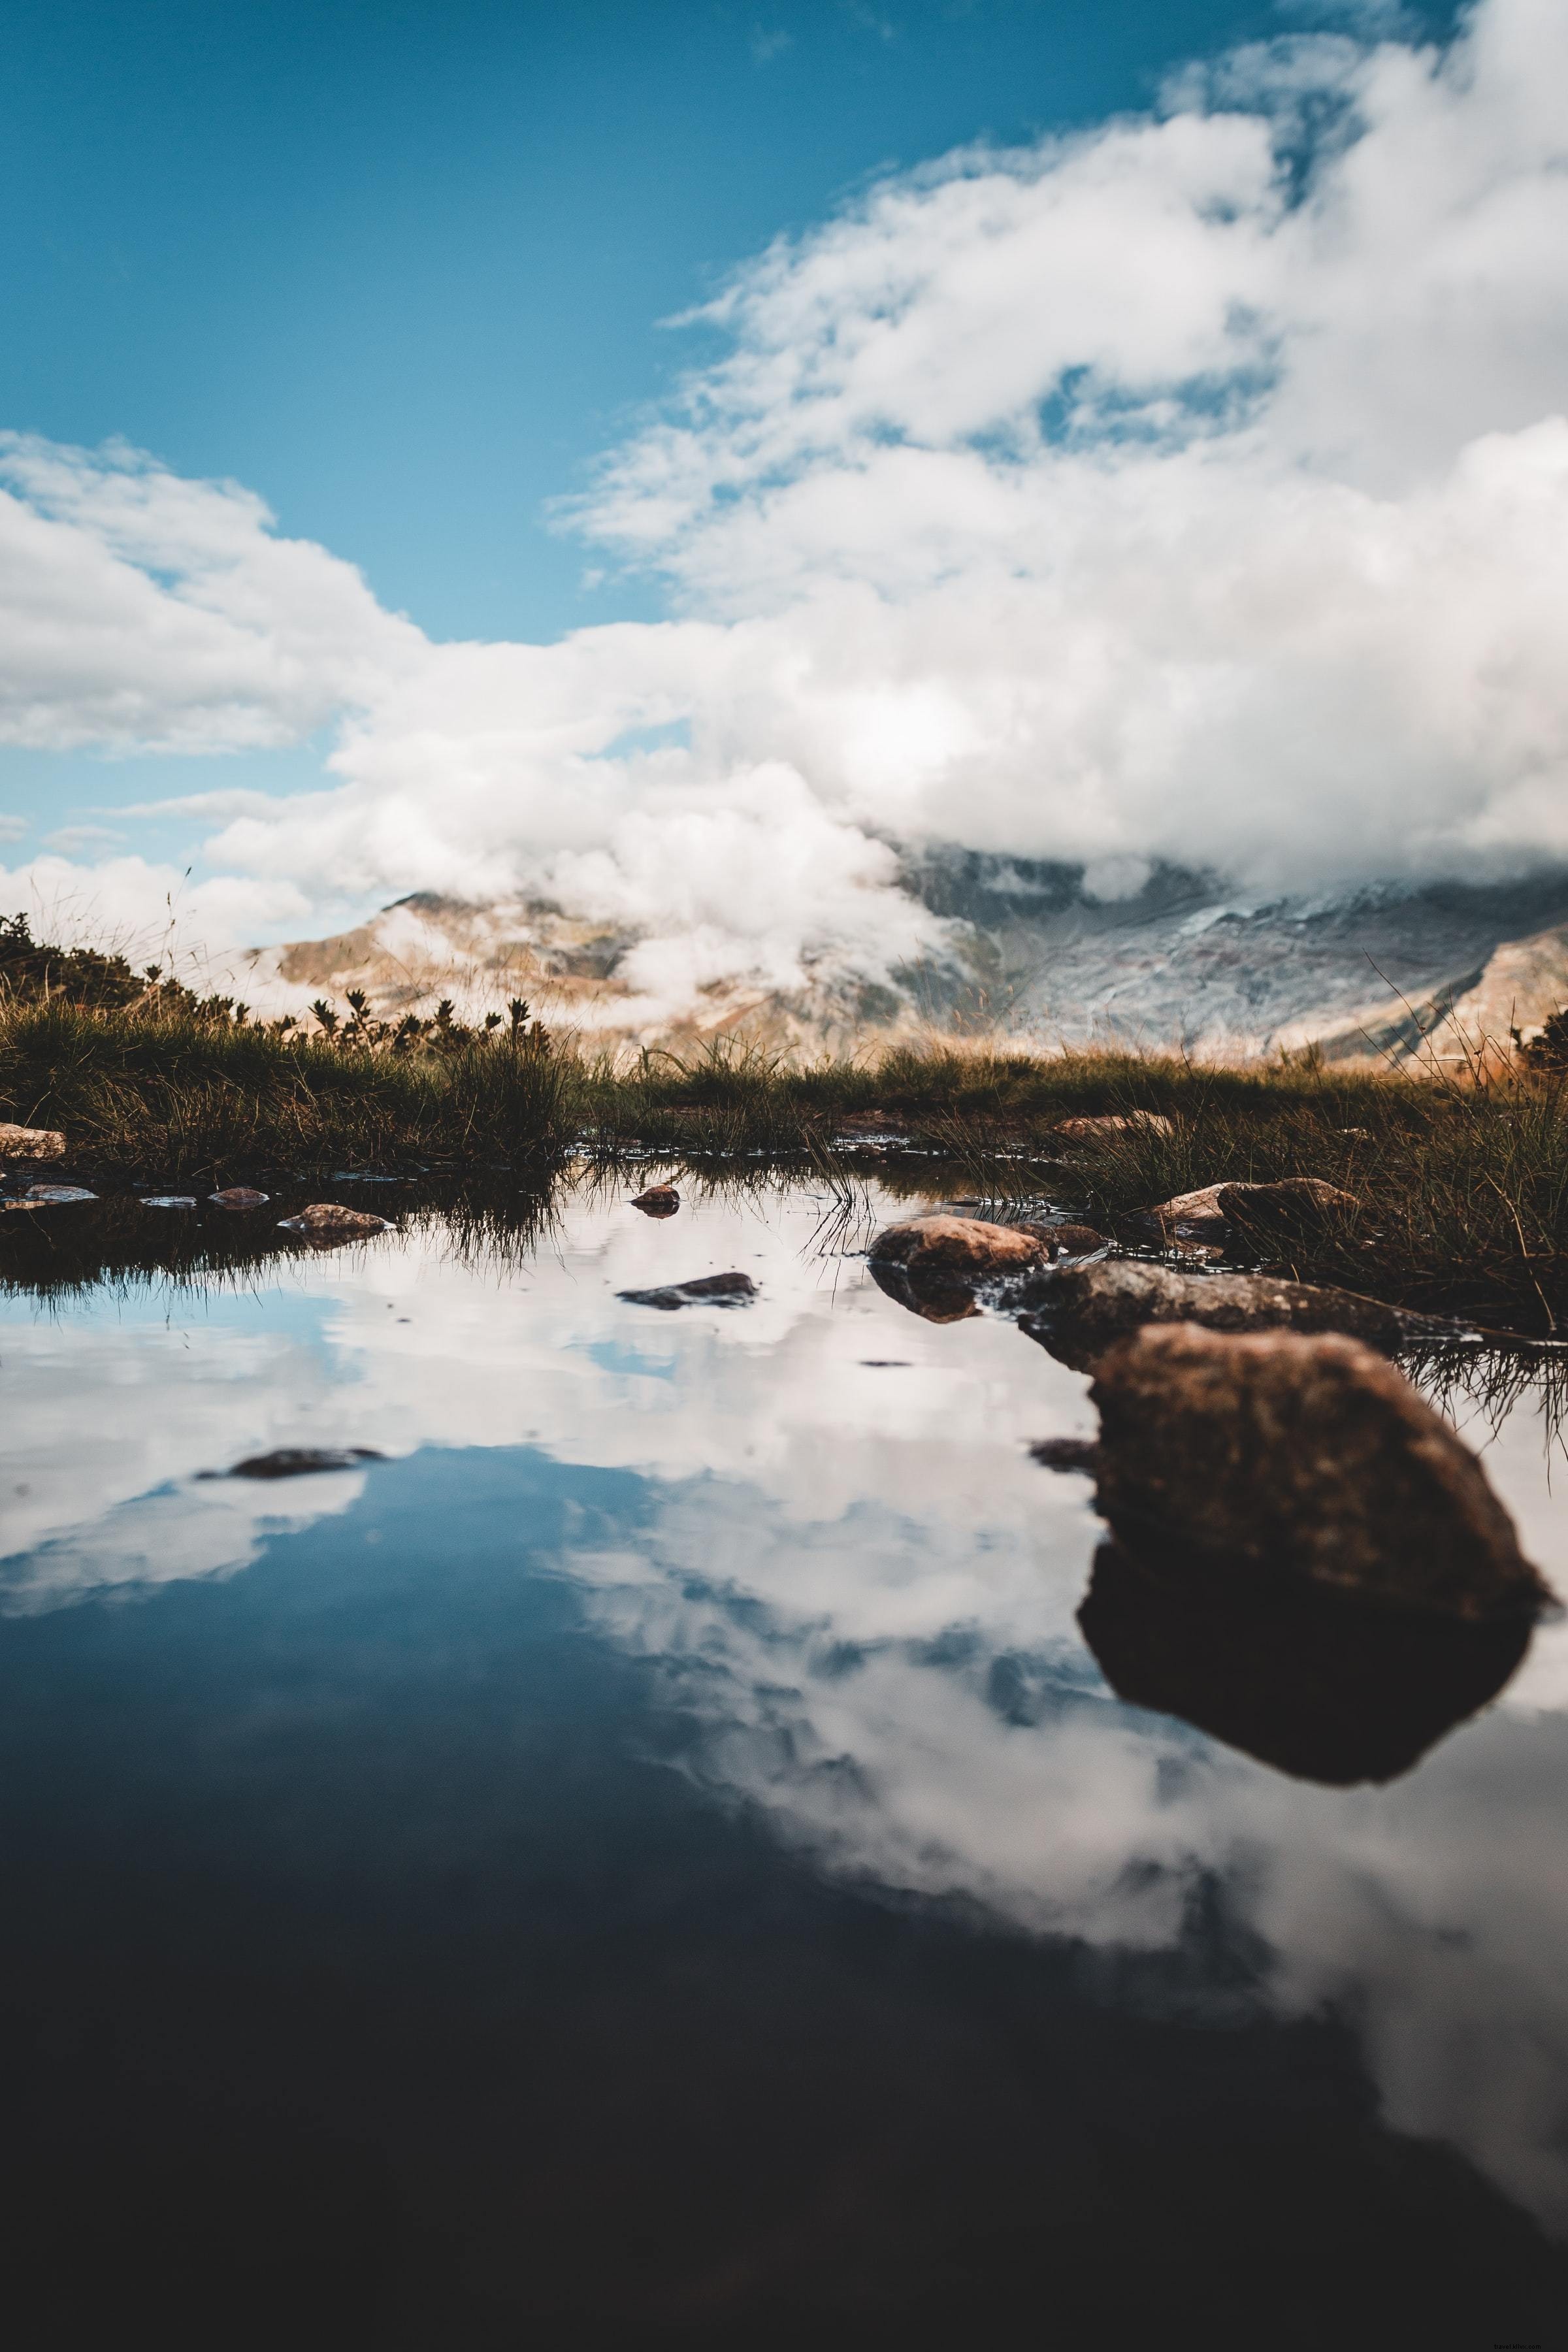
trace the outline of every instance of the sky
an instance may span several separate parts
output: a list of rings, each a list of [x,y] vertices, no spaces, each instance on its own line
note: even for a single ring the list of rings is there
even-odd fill
[[[578,5],[12,0],[0,96],[0,898],[82,933],[142,935],[174,906],[184,938],[216,948],[322,932],[421,887],[480,899],[530,892],[640,935],[627,977],[671,1008],[715,979],[789,985],[823,966],[877,973],[932,938],[895,881],[898,849],[937,843],[1081,862],[1101,896],[1125,894],[1163,856],[1209,865],[1251,893],[1525,869],[1568,855],[1568,16],[1556,0],[1481,0],[1472,8],[1229,6],[1221,0],[832,0],[762,9],[692,0]]]

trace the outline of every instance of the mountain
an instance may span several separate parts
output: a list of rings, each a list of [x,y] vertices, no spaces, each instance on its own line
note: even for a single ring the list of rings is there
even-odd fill
[[[1239,1055],[1320,1041],[1331,1058],[1458,1054],[1466,1036],[1536,1026],[1568,996],[1568,871],[1506,884],[1369,887],[1338,898],[1246,899],[1209,875],[1160,866],[1135,896],[1109,903],[1088,897],[1079,867],[949,850],[906,861],[902,885],[944,924],[943,952],[875,982],[822,979],[790,995],[722,983],[676,1016],[635,993],[620,972],[637,933],[575,919],[542,900],[478,906],[416,892],[341,936],[249,952],[238,984],[253,1003],[294,1005],[362,987],[382,1017],[428,1012],[446,995],[468,1017],[524,995],[546,1020],[605,1040],[690,1039],[741,1029],[771,1040],[841,1045],[870,1029],[905,1034],[927,1027],[998,1034],[1041,1045],[1101,1041]]]

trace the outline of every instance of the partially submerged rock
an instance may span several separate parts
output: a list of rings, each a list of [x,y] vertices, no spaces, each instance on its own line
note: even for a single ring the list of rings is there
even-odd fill
[[[152,1209],[163,1211],[193,1211],[198,1206],[195,1196],[173,1195],[155,1195],[152,1196],[142,1196],[141,1205]]]
[[[208,1477],[223,1475],[255,1480],[268,1480],[363,1466],[366,1463],[385,1458],[379,1451],[364,1447],[333,1448],[296,1447],[281,1448],[241,1461],[227,1473],[207,1473]]]
[[[38,1160],[62,1158],[66,1150],[66,1140],[63,1132],[0,1121],[0,1160]]]
[[[1022,1320],[1021,1328],[1074,1369],[1089,1370],[1118,1341],[1142,1326],[1189,1323],[1226,1333],[1281,1329],[1299,1333],[1342,1332],[1387,1350],[1424,1339],[1454,1339],[1455,1326],[1325,1286],[1304,1285],[1258,1274],[1196,1274],[1129,1258],[1064,1267],[1055,1276],[1041,1307]]]
[[[1297,1238],[1321,1232],[1332,1219],[1358,1209],[1359,1199],[1321,1178],[1299,1177],[1264,1182],[1226,1181],[1176,1196],[1141,1213],[1150,1225],[1168,1238],[1210,1241],[1223,1238],[1231,1227],[1267,1240]]]
[[[279,1221],[279,1229],[298,1233],[315,1245],[329,1245],[387,1230],[387,1221],[372,1213],[334,1203],[310,1203],[294,1216]]]
[[[1135,1110],[1128,1113],[1073,1117],[1057,1123],[1050,1132],[1075,1141],[1089,1142],[1110,1139],[1121,1132],[1140,1131],[1166,1135],[1174,1132],[1173,1121],[1164,1115],[1143,1110]]]
[[[649,1187],[633,1198],[631,1205],[651,1217],[665,1218],[677,1213],[680,1204],[680,1195],[674,1186],[665,1183]]]
[[[6,1211],[33,1210],[94,1202],[100,1197],[93,1192],[84,1187],[64,1184],[34,1184],[24,1194],[5,1201],[3,1205]]]
[[[1164,1553],[1246,1568],[1257,1586],[1323,1588],[1388,1606],[1429,1611],[1471,1622],[1534,1617],[1551,1598],[1538,1573],[1521,1555],[1513,1526],[1472,1454],[1394,1367],[1363,1345],[1336,1333],[1226,1333],[1186,1325],[1142,1330],[1101,1360],[1091,1393],[1101,1415],[1097,1504],[1117,1535],[1133,1545],[1154,1544]]]
[[[1028,1228],[1042,1238],[1053,1260],[1060,1256],[1081,1256],[1107,1247],[1107,1237],[1093,1228],[1082,1223],[1068,1222],[1055,1225],[1033,1225]]]
[[[617,1295],[623,1301],[670,1310],[702,1302],[726,1307],[746,1304],[756,1296],[756,1285],[744,1272],[726,1272],[696,1278],[679,1284],[647,1289],[620,1291]]]
[[[268,1204],[270,1196],[264,1192],[244,1186],[234,1186],[222,1189],[208,1196],[209,1203],[224,1210],[237,1212],[252,1210]]]
[[[1436,1740],[1496,1695],[1515,1671],[1531,1643],[1530,1622],[1516,1615],[1476,1623],[1438,1612],[1390,1608],[1309,1583],[1288,1589],[1243,1570],[1184,1559],[1178,1563],[1110,1541],[1101,1545],[1077,1622],[1111,1687],[1127,1703],[1175,1717],[1287,1773],[1333,1785],[1387,1780],[1409,1769]]]
[[[1040,1231],[996,1224],[980,1219],[937,1213],[917,1217],[885,1229],[877,1236],[868,1254],[873,1265],[901,1265],[912,1280],[936,1276],[979,1280],[1021,1273],[1041,1264],[1047,1253]]]

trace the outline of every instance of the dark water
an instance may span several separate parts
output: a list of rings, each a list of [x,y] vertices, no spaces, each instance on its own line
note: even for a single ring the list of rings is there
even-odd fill
[[[1026,1442],[1091,1428],[1083,1384],[1000,1318],[931,1326],[881,1297],[805,1190],[643,1222],[616,1196],[579,1192],[537,1254],[469,1246],[435,1221],[359,1252],[271,1265],[230,1285],[137,1280],[1,1308],[5,1617],[0,1622],[5,2294],[29,2347],[155,2329],[165,2343],[489,2346],[894,2342],[1459,2346],[1564,2342],[1568,2273],[1568,1633],[1548,1625],[1501,1696],[1385,1787],[1315,1786],[1112,1696],[1075,1626],[1097,1538],[1086,1479],[1040,1470]],[[1568,1520],[1550,1490],[1542,1415],[1527,1393],[1489,1442],[1488,1465],[1547,1574],[1568,1584]],[[733,1265],[758,1280],[754,1305],[662,1315],[615,1293]],[[272,1447],[374,1446],[384,1461],[283,1482],[202,1477]]]

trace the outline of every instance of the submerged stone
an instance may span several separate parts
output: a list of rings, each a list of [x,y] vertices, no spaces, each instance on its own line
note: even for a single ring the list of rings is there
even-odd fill
[[[210,1204],[230,1211],[242,1211],[254,1209],[268,1204],[269,1195],[264,1192],[244,1186],[235,1186],[220,1190],[208,1196]]]
[[[678,1284],[646,1289],[622,1291],[616,1294],[623,1301],[670,1310],[694,1304],[711,1304],[727,1307],[747,1304],[756,1296],[756,1285],[744,1272],[724,1272]]]
[[[158,1210],[193,1211],[198,1206],[195,1196],[157,1195],[159,1196],[142,1196],[141,1206]]]

